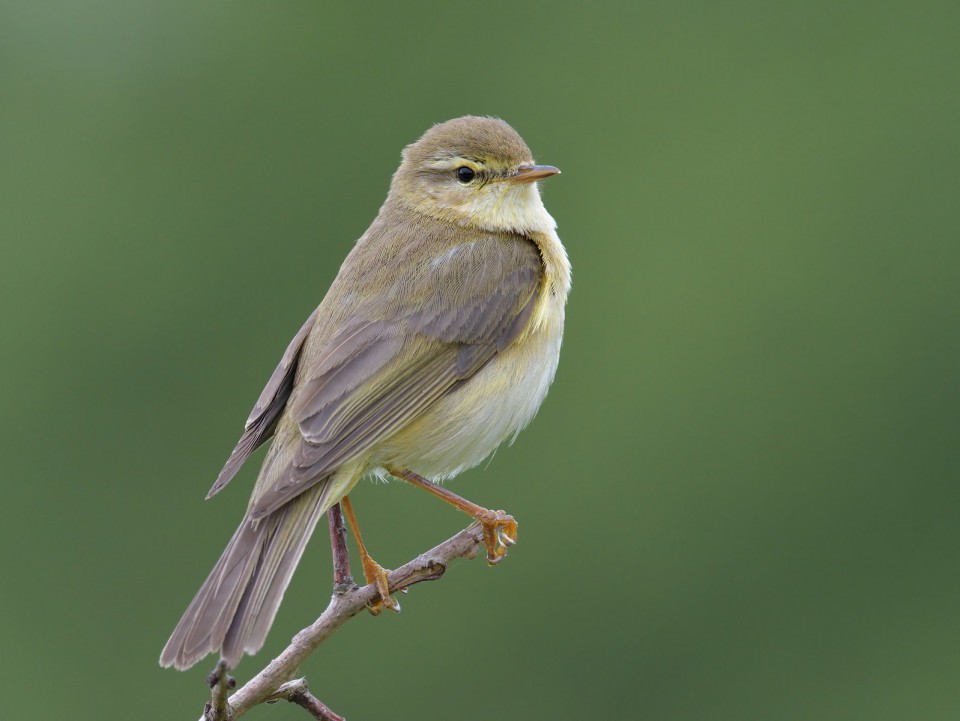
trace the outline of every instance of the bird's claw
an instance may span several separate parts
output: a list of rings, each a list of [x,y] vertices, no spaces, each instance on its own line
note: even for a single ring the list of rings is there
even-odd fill
[[[488,511],[486,515],[479,518],[483,531],[483,538],[487,551],[487,560],[489,565],[495,565],[501,562],[506,555],[508,548],[516,544],[518,525],[514,518],[503,511]]]
[[[378,616],[386,608],[396,613],[400,613],[402,607],[390,594],[388,580],[389,571],[371,560],[364,564],[364,572],[367,582],[376,585],[379,597],[367,604],[367,608],[371,615]]]

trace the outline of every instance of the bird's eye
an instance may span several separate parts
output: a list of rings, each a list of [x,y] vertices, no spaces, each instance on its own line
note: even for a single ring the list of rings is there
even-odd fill
[[[462,166],[456,169],[456,175],[459,182],[463,184],[468,184],[473,180],[476,174],[474,170],[466,166]]]

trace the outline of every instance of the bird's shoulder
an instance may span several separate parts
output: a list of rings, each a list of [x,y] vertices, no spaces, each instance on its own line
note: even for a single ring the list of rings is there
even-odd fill
[[[347,319],[362,316],[370,320],[391,320],[430,308],[435,312],[446,306],[500,298],[506,294],[527,298],[540,283],[544,272],[543,261],[537,244],[525,236],[506,232],[496,232],[444,222],[425,216],[386,216],[380,215],[350,252],[319,309],[317,329],[323,337],[332,331]]]

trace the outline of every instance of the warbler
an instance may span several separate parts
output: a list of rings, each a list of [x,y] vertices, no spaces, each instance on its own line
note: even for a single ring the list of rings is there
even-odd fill
[[[258,446],[272,440],[242,522],[162,650],[160,665],[186,669],[211,652],[218,652],[229,667],[261,648],[293,573],[317,522],[339,501],[358,540],[365,577],[379,589],[381,607],[399,609],[387,586],[387,571],[371,558],[362,542],[348,494],[363,476],[396,477],[426,489],[480,520],[489,563],[498,563],[517,538],[517,522],[503,511],[491,511],[458,497],[437,483],[478,464],[532,421],[557,371],[571,271],[567,255],[540,197],[537,181],[561,172],[551,165],[536,165],[527,145],[513,128],[499,118],[467,116],[435,125],[405,150],[378,216],[349,253],[324,299],[295,335],[253,409],[241,437],[207,497],[219,493]]]

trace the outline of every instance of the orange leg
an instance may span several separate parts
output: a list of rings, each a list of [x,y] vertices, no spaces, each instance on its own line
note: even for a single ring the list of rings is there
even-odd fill
[[[500,562],[506,555],[508,547],[516,544],[518,525],[514,518],[503,511],[494,511],[484,508],[465,499],[409,470],[387,467],[386,469],[390,474],[424,490],[443,500],[478,520],[482,525],[488,563],[494,565]]]
[[[368,608],[373,615],[379,615],[384,606],[395,612],[400,612],[400,604],[390,596],[387,578],[388,570],[377,564],[367,551],[360,532],[359,527],[348,496],[341,499],[341,504],[358,546],[365,577],[368,583],[375,584],[381,598]]]

